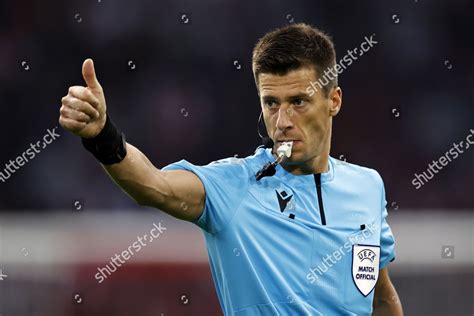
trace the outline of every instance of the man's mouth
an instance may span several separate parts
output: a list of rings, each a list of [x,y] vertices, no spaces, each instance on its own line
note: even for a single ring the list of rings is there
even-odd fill
[[[293,145],[297,144],[295,143],[299,143],[302,141],[298,140],[295,140],[289,139],[287,140],[279,140],[275,143],[278,145],[282,145],[280,144],[287,142],[291,142],[289,141],[293,142]]]

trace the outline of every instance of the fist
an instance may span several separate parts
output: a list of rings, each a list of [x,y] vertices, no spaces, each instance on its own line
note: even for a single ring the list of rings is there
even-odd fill
[[[92,59],[86,59],[83,64],[82,69],[83,77],[87,86],[70,86],[68,94],[61,99],[61,104],[59,122],[64,129],[74,134],[83,138],[92,138],[99,134],[105,125],[106,117],[106,104],[103,90],[97,79]]]

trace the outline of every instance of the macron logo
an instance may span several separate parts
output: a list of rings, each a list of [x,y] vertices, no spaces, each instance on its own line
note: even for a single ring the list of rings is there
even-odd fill
[[[288,194],[284,191],[283,190],[280,194],[277,190],[275,190],[278,200],[280,208],[280,210],[282,213],[285,209],[288,203],[291,199],[293,195],[288,196]]]

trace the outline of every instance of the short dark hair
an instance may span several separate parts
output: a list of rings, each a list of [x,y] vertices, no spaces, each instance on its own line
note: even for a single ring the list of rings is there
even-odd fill
[[[303,66],[314,66],[316,71],[317,75],[321,77],[325,70],[335,66],[336,62],[336,54],[333,41],[329,35],[314,27],[304,23],[292,24],[274,30],[266,34],[260,38],[254,48],[252,58],[252,67],[258,90],[258,77],[260,73],[267,73],[280,75],[284,75]],[[337,77],[332,80],[330,80],[328,84],[323,86],[323,90],[327,96],[330,90],[337,85]]]

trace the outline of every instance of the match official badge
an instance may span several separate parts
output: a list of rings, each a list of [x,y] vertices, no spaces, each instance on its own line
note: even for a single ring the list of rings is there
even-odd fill
[[[380,246],[366,245],[353,245],[352,268],[352,274],[353,280],[356,286],[361,293],[366,296],[373,290],[376,284],[379,274]]]

